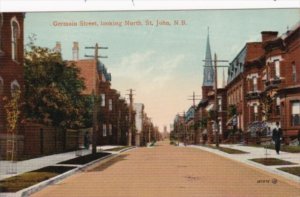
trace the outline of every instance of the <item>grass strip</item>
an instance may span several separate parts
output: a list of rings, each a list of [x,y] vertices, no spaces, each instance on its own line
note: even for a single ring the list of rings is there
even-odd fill
[[[281,151],[292,153],[300,153],[300,146],[294,146],[282,145],[281,147]],[[247,145],[245,146],[260,147],[270,149],[271,149],[275,150],[275,146],[274,144],[270,145],[264,145],[250,144],[252,145]]]
[[[217,149],[223,152],[225,152],[229,154],[248,154],[248,152],[243,151],[236,149],[224,147],[218,147],[218,148],[214,145],[201,145],[201,146],[214,149]]]
[[[296,164],[288,161],[275,158],[256,158],[254,159],[249,159],[252,161],[265,165],[269,166],[274,165],[291,165]]]
[[[109,149],[104,150],[106,151],[120,151],[127,148],[130,148],[132,146],[122,146],[120,147],[113,148]]]
[[[102,152],[100,153],[92,154],[81,156],[68,160],[58,163],[61,164],[67,164],[82,165],[86,164],[98,159],[106,156],[112,154],[110,153],[106,153]]]
[[[297,167],[292,167],[278,168],[279,170],[292,174],[300,177],[300,167],[299,166]]]
[[[74,169],[76,167],[62,166],[49,166],[36,170],[28,172],[2,180],[0,182],[0,192],[16,192],[23,189],[39,183],[61,174],[70,170]]]
[[[243,151],[235,149],[222,147],[219,147],[218,149],[223,152],[225,152],[229,154],[248,154],[248,152]]]

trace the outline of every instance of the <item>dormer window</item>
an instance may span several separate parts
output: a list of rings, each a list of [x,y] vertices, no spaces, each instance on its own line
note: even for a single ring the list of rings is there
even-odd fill
[[[18,41],[20,37],[20,28],[18,23],[16,19],[16,17],[14,17],[11,21],[11,45],[12,55],[12,59],[17,61],[18,59]]]

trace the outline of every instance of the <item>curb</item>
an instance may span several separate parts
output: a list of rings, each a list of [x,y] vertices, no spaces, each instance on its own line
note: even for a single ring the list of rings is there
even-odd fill
[[[138,148],[134,146],[133,147],[129,147],[125,149],[123,149],[120,151],[118,152],[120,153],[132,150],[133,149]]]
[[[30,195],[39,191],[48,186],[56,183],[78,172],[78,171],[82,171],[83,169],[96,163],[100,161],[116,155],[117,154],[111,154],[106,156],[90,162],[86,164],[76,167],[76,168],[59,175],[56,176],[49,179],[36,184],[31,186],[27,188],[25,188],[15,193],[2,193],[1,192],[0,197],[25,197],[30,196]]]

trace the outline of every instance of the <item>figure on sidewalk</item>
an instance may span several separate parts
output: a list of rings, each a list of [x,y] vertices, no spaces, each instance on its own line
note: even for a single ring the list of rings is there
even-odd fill
[[[279,122],[276,122],[276,127],[273,129],[272,138],[275,143],[275,149],[277,154],[279,154],[281,141],[282,139],[282,130],[279,125]]]
[[[86,132],[84,136],[84,145],[85,149],[89,149],[90,143],[90,137],[88,132]]]

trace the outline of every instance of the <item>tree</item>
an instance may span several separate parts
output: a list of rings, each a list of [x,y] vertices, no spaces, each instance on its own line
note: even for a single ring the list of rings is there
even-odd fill
[[[267,122],[268,121],[272,112],[272,105],[273,101],[275,98],[275,96],[267,95],[266,95],[262,97],[261,100],[262,108],[262,112],[264,116],[264,118]]]
[[[11,135],[10,136],[12,142],[11,147],[11,155],[7,155],[8,158],[7,159],[12,161],[16,159],[15,157],[16,145],[16,141],[15,136],[17,132],[18,123],[20,118],[20,99],[21,91],[19,90],[14,90],[14,91],[10,100],[8,97],[4,97],[3,99],[5,103],[4,107],[6,116],[6,119],[7,133]]]
[[[26,50],[24,69],[25,75],[25,111],[26,118],[45,124],[49,124],[56,127],[67,128],[76,128],[88,126],[91,124],[92,98],[80,94],[85,87],[83,79],[79,77],[79,69],[74,65],[62,60],[61,54],[50,50],[47,48],[38,47],[30,44],[29,50]]]

